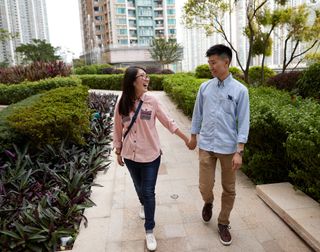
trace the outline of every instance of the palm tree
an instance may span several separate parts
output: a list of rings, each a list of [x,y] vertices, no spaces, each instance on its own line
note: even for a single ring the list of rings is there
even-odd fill
[[[166,65],[182,60],[183,54],[183,47],[174,40],[170,40],[170,38],[167,42],[164,38],[161,38],[157,39],[153,39],[152,44],[151,42],[151,47],[149,50],[150,53],[152,58],[157,62],[161,64],[162,68],[163,69],[165,65]]]

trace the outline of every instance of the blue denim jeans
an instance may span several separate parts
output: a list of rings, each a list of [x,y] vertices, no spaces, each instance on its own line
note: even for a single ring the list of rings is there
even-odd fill
[[[148,233],[154,229],[155,223],[154,217],[155,215],[155,204],[156,206],[155,197],[155,189],[159,167],[160,165],[161,157],[160,155],[157,159],[151,162],[145,163],[136,162],[128,159],[123,159],[129,171],[134,184],[135,189],[137,193],[140,203],[144,206],[145,216],[145,229]]]

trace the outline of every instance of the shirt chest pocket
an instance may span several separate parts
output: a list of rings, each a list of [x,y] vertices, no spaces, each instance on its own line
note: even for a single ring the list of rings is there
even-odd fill
[[[147,104],[141,108],[140,114],[140,118],[141,120],[150,121],[154,115],[152,106],[151,106],[148,104]]]
[[[220,100],[220,104],[222,108],[223,112],[233,115],[234,115],[236,107],[236,102],[229,98],[223,98],[221,99]]]

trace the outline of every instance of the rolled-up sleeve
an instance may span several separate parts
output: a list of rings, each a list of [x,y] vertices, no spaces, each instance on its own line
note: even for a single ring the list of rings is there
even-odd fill
[[[237,112],[238,126],[238,135],[237,142],[240,143],[247,143],[249,133],[250,117],[250,111],[249,96],[248,91],[247,89],[243,89],[240,93],[238,104]]]
[[[119,113],[119,102],[118,102],[115,107],[114,119],[113,132],[113,148],[122,148],[122,137],[123,129],[122,118],[120,114]]]
[[[163,126],[167,128],[171,133],[175,133],[175,132],[178,128],[178,127],[174,120],[169,117],[168,116],[165,112],[161,104],[157,101],[156,104],[156,116]]]
[[[192,117],[191,130],[191,134],[199,134],[201,129],[202,120],[203,110],[203,101],[202,97],[201,86],[200,89],[199,89],[195,103],[195,104]]]

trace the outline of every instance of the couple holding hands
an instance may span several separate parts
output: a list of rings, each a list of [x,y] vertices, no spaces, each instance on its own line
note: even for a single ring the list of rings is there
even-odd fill
[[[198,92],[193,112],[190,139],[181,131],[173,120],[169,118],[157,99],[148,93],[149,78],[142,67],[130,67],[125,70],[122,95],[115,109],[113,143],[119,165],[126,165],[132,178],[137,195],[141,204],[138,216],[145,220],[146,240],[148,250],[156,250],[157,244],[153,231],[155,224],[155,188],[161,157],[160,143],[155,123],[157,119],[172,133],[182,139],[190,150],[194,150],[198,144],[199,150],[199,188],[204,202],[202,217],[204,222],[209,222],[211,218],[214,198],[213,191],[215,179],[215,170],[218,158],[221,164],[221,182],[223,189],[221,200],[221,209],[218,219],[219,238],[223,245],[230,245],[233,240],[229,231],[230,227],[229,217],[233,207],[236,194],[235,188],[236,172],[241,166],[244,146],[248,139],[249,127],[249,98],[247,88],[232,77],[228,70],[232,59],[232,52],[229,47],[219,44],[208,49],[206,54],[211,72],[214,78],[202,84]]]

